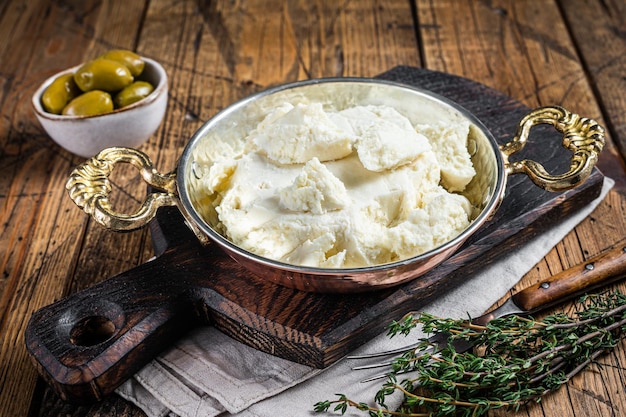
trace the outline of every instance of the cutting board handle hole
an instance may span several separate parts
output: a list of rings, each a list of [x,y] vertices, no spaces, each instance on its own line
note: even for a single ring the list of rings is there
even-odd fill
[[[86,347],[90,347],[104,342],[111,338],[115,333],[115,325],[111,320],[103,316],[90,316],[82,319],[76,323],[70,332],[70,342],[77,346]]]

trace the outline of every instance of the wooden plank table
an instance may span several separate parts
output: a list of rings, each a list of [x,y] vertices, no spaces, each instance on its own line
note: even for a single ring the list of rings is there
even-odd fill
[[[30,314],[56,300],[148,260],[153,254],[148,230],[121,235],[105,231],[78,212],[63,190],[67,173],[83,160],[59,148],[44,134],[30,107],[30,97],[40,82],[52,74],[112,48],[129,48],[163,63],[171,80],[167,114],[159,130],[141,149],[153,157],[159,170],[172,170],[188,138],[214,113],[247,94],[284,82],[328,76],[374,76],[402,64],[460,75],[488,85],[531,107],[555,103],[599,121],[607,128],[608,143],[598,165],[604,174],[616,180],[616,186],[603,203],[520,281],[518,289],[603,251],[626,235],[626,174],[623,167],[626,148],[626,79],[626,6],[622,0],[514,0],[506,1],[402,0],[338,2],[274,1],[100,1],[6,0],[0,3],[0,225],[0,416],[143,416],[142,411],[114,396],[94,405],[76,406],[62,402],[40,380],[30,362],[22,339]],[[605,366],[590,368],[540,403],[524,407],[517,416],[619,416],[626,413],[625,372],[625,343],[620,343],[615,350],[598,361]],[[115,183],[120,188],[115,206],[122,210],[136,206],[144,194],[144,186],[133,169],[116,171]],[[499,410],[491,416],[511,415]]]

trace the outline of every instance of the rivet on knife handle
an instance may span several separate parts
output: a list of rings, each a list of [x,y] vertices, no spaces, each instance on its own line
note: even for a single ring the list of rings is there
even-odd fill
[[[626,246],[622,244],[596,256],[583,263],[555,275],[548,280],[534,285],[523,290],[512,296],[514,303],[526,312],[531,312],[548,307],[566,298],[581,294],[624,277],[626,273]]]

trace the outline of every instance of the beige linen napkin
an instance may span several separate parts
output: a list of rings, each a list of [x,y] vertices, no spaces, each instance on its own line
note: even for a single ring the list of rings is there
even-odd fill
[[[154,360],[118,389],[117,393],[142,408],[149,417],[173,416],[190,417],[230,416],[245,417],[289,417],[314,415],[313,406],[317,401],[336,398],[335,393],[342,393],[358,401],[371,402],[384,379],[362,384],[363,378],[380,373],[380,369],[364,371],[352,371],[353,362],[344,359],[324,370],[315,369],[272,356],[249,347],[226,336],[211,327],[199,328]],[[581,221],[592,212],[615,183],[606,177],[600,197],[577,213],[510,254],[471,277],[463,284],[424,308],[427,312],[444,317],[461,318],[480,315],[504,295],[538,262]],[[403,346],[424,336],[416,330],[407,338],[401,336],[390,339],[383,334],[360,348],[355,353],[373,352]],[[388,400],[388,405],[394,406],[401,398]]]

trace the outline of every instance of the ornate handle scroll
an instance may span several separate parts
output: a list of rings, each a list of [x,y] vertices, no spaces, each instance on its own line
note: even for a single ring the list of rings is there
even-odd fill
[[[536,108],[520,121],[515,137],[512,141],[500,147],[505,159],[506,174],[526,173],[535,184],[549,191],[564,191],[572,188],[585,181],[591,172],[605,143],[604,130],[598,123],[591,119],[581,117],[561,107],[555,106]],[[520,151],[526,144],[531,128],[539,124],[552,124],[563,136],[563,146],[573,152],[569,171],[563,174],[555,175],[550,175],[541,164],[535,161],[527,160],[509,162],[509,157],[516,152]]]
[[[75,203],[100,224],[110,229],[118,231],[128,231],[137,229],[146,225],[154,216],[158,207],[178,205],[178,200],[176,192],[176,174],[172,173],[163,175],[157,172],[147,155],[140,151],[129,148],[114,147],[105,149],[73,170],[66,184],[70,197]],[[149,194],[136,212],[132,214],[124,214],[115,212],[111,207],[109,196],[112,188],[109,178],[116,163],[129,163],[139,170],[145,182],[164,192]]]

